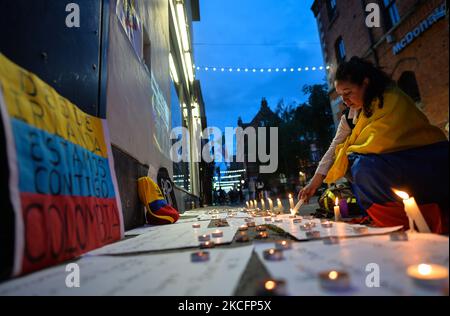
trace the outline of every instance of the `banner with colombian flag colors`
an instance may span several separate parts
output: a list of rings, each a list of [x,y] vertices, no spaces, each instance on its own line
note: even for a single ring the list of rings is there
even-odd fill
[[[1,202],[0,219],[4,232],[0,241],[0,256],[3,262],[10,262],[10,267],[1,266],[3,277],[14,276],[26,273],[76,257],[83,253],[122,238],[124,233],[123,219],[107,125],[105,120],[86,114],[33,74],[19,67],[0,53],[0,104],[3,147],[7,172],[1,175],[2,191],[8,193],[8,201]],[[8,214],[11,215],[10,225],[6,226],[4,218],[8,221]]]

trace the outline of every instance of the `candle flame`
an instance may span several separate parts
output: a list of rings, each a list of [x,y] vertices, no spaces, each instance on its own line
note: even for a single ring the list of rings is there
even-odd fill
[[[335,203],[336,207],[339,203],[339,200],[336,196]]]
[[[394,193],[404,200],[409,199],[409,195],[406,192],[397,190],[395,189],[393,189]]]
[[[336,271],[331,271],[328,275],[329,279],[333,280],[337,279],[338,275],[338,272]]]
[[[289,193],[289,199],[293,198],[292,197],[291,193],[290,195]]]
[[[265,288],[268,290],[272,290],[276,287],[276,283],[275,282],[270,280],[270,281],[265,282]]]
[[[426,264],[419,264],[418,269],[419,274],[423,275],[427,275],[431,274],[432,270],[432,267],[430,265]]]

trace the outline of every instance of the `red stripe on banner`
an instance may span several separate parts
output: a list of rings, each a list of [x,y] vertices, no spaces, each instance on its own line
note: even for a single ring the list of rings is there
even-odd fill
[[[402,202],[389,202],[382,205],[374,203],[367,211],[367,212],[377,227],[389,227],[403,225],[405,229],[409,229],[409,222]],[[432,233],[442,234],[443,233],[448,233],[448,225],[444,219],[440,207],[434,203],[432,204],[425,204],[419,205],[420,210]]]
[[[115,198],[103,199],[92,197],[64,196],[56,196],[27,193],[21,193],[21,198],[24,226],[24,236],[25,244],[22,265],[22,273],[26,273],[59,263],[78,256],[86,252],[121,239],[121,229],[118,210]]]

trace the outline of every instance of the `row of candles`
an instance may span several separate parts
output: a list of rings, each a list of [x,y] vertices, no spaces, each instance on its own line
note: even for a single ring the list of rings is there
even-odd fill
[[[422,263],[420,264],[412,265],[407,268],[406,273],[417,286],[424,287],[430,289],[444,289],[448,284],[448,267],[435,264]],[[348,272],[340,270],[327,270],[318,273],[318,279],[322,288],[328,291],[346,291],[351,289],[351,278]],[[284,251],[288,251],[292,249],[292,241],[286,240],[275,241],[274,247],[263,251],[263,259],[270,261],[281,261],[285,259],[284,255]],[[266,295],[286,295],[286,282],[282,280],[269,279],[264,281],[261,294]],[[193,262],[205,262],[210,260],[210,252],[202,250],[191,254],[191,258]]]
[[[334,209],[335,221],[341,221],[343,216],[348,216],[348,209],[347,202],[344,200],[339,201],[336,197]],[[294,206],[294,200],[291,194],[289,194],[289,201],[290,213],[293,215],[297,213],[299,209],[302,205],[304,201],[301,198]],[[268,204],[268,211],[276,211],[283,212],[284,210],[282,203],[280,198],[277,198],[277,206],[274,210],[274,205],[271,198],[267,198]],[[250,200],[245,202],[248,210],[256,209],[258,208],[258,204],[257,200]],[[266,210],[265,199],[261,199],[260,203],[262,212]]]

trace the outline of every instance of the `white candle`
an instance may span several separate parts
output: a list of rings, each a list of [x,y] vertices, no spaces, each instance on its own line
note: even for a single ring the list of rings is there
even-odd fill
[[[427,264],[421,263],[423,264],[409,266],[407,269],[407,273],[414,281],[418,286],[431,287],[439,287],[444,286],[448,279],[448,268],[444,266],[433,264]]]
[[[247,209],[250,209],[250,206],[248,201],[246,201],[246,205]]]
[[[414,223],[417,225],[419,232],[426,233],[431,233],[430,229],[423,216],[414,198],[409,196],[406,192],[399,191],[394,189],[394,192],[402,199],[404,204],[404,208],[409,220],[410,232],[415,232]]]
[[[284,210],[280,199],[278,197],[277,200],[277,207],[278,211],[283,212]]]
[[[258,208],[257,200],[256,199],[254,200],[253,201],[255,209]]]
[[[265,203],[263,197],[261,200],[261,209],[264,210],[265,210]]]
[[[341,215],[340,210],[338,197],[337,199],[336,197],[334,209],[335,221],[337,222],[341,220]]]
[[[268,197],[269,206],[269,210],[272,211],[273,211],[273,203],[271,199],[269,198]]]
[[[300,199],[293,209],[292,211],[294,216],[298,211],[304,202],[304,200],[302,199]]]
[[[294,201],[291,194],[289,194],[289,201],[290,209],[294,209],[295,205],[294,207]]]

